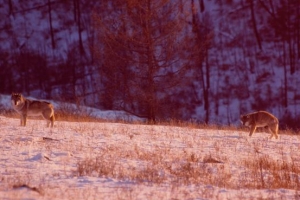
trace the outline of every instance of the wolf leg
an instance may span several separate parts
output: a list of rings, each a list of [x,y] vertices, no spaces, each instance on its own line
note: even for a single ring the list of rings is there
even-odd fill
[[[26,126],[27,115],[26,117],[26,115],[21,115],[21,126]]]
[[[251,127],[249,136],[251,137],[254,132],[255,132],[256,128],[255,124],[254,126],[253,124]]]
[[[265,127],[269,130],[267,131],[272,135],[268,138],[271,139],[272,139],[274,135],[274,133],[270,126]]]
[[[54,125],[54,122],[55,118],[53,113],[51,117],[50,116],[51,127],[55,126]]]
[[[278,124],[276,124],[275,129],[275,136],[277,140],[279,137],[278,132],[278,128],[279,130]]]
[[[48,118],[47,121],[47,127],[51,127],[52,128],[54,125],[54,121],[52,115],[49,120]],[[50,125],[51,123],[51,126]]]
[[[276,131],[275,136],[276,140],[277,139],[279,138],[278,131]]]
[[[271,135],[269,139],[272,139],[274,135],[272,131],[271,134]],[[276,139],[277,139],[277,138],[276,137]]]
[[[50,127],[50,123],[52,128],[53,127],[53,123],[54,119],[53,110],[46,110],[42,112],[43,119],[44,118],[47,122],[47,127]]]
[[[278,125],[277,124],[273,126],[275,127],[273,127],[268,129],[272,132],[273,136],[272,134],[273,137],[274,135],[277,140],[279,136],[278,135]]]
[[[278,126],[276,123],[274,126],[270,127],[268,125],[268,129],[271,134],[270,139],[272,139],[274,135],[277,140],[278,138]]]

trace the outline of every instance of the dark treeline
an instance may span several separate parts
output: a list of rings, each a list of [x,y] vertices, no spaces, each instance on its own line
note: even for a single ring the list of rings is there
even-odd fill
[[[235,124],[238,120],[240,114],[257,110],[268,110],[280,118],[282,127],[298,128],[300,95],[299,83],[300,45],[300,4],[298,0],[277,0],[273,1],[253,0],[234,1],[174,0],[110,0],[92,1],[74,0],[67,1],[59,0],[30,1],[8,0],[1,3],[0,10],[2,18],[0,22],[0,93],[22,92],[26,95],[72,102],[104,109],[123,110],[151,121],[164,120],[194,120],[206,123]]]

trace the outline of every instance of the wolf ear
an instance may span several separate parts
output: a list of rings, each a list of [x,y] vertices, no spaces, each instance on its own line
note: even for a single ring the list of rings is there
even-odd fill
[[[14,92],[10,95],[12,96],[21,97],[22,96],[21,93],[14,93]]]

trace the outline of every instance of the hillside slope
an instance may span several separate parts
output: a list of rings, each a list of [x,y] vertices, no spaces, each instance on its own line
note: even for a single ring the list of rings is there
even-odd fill
[[[248,138],[248,133],[236,130],[198,129],[192,127],[159,126],[123,124],[117,123],[68,122],[56,122],[53,129],[45,128],[44,121],[29,119],[27,127],[19,127],[19,120],[0,116],[0,167],[0,198],[5,199],[148,199],[294,199],[299,199],[300,159],[300,136],[281,135],[279,140],[268,140],[269,134],[263,133],[255,133],[252,138]]]

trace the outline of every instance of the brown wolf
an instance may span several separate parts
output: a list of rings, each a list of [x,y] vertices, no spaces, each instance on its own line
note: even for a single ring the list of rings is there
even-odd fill
[[[47,120],[47,126],[48,128],[51,122],[51,127],[53,127],[55,118],[54,117],[54,109],[52,104],[46,101],[32,100],[27,99],[20,94],[18,93],[12,93],[11,98],[11,103],[14,110],[20,114],[20,125],[22,126],[26,126],[27,115],[28,116],[43,116],[44,119]]]
[[[279,122],[277,118],[275,116],[268,112],[264,111],[257,111],[259,112],[255,112],[240,116],[241,123],[246,126],[250,127],[250,132],[249,136],[253,136],[252,135],[255,131],[257,127],[268,127],[268,128],[271,133],[272,134],[270,138],[272,138],[274,135],[277,140],[278,138],[278,134]]]

